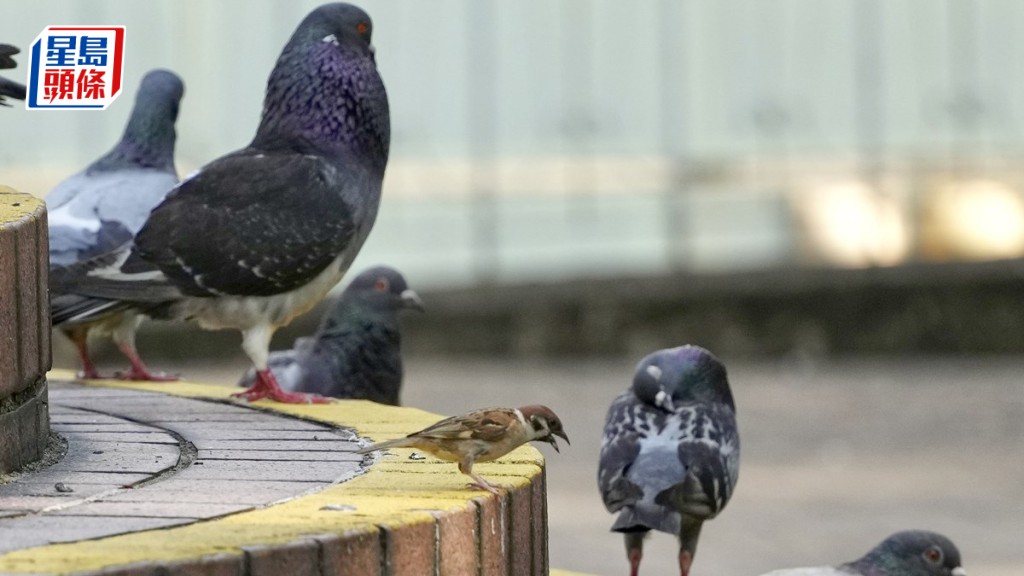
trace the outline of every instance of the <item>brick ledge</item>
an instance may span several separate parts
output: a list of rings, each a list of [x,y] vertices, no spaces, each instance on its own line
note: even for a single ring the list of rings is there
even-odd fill
[[[323,491],[276,505],[215,520],[166,529],[145,531],[82,542],[44,546],[0,555],[0,574],[55,574],[151,576],[167,574],[302,575],[352,574],[365,575],[446,574],[548,574],[546,492],[543,456],[534,448],[526,445],[498,461],[474,468],[506,488],[501,498],[464,488],[467,481],[452,464],[431,460],[409,460],[409,450],[397,450],[373,463],[366,474]],[[352,426],[363,436],[379,440],[401,435],[436,421],[439,416],[413,408],[396,408],[363,401],[344,401],[324,406],[286,406],[263,401],[253,407],[332,424]],[[196,398],[226,400],[233,389],[192,383],[156,384],[101,381],[90,385],[128,388]],[[51,377],[71,379],[71,372],[61,371]]]

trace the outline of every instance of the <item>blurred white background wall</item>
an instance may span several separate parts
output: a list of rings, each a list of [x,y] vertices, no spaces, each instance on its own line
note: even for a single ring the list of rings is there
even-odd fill
[[[660,272],[678,269],[711,271],[798,264],[889,265],[912,259],[992,259],[1024,255],[1024,205],[1020,162],[1024,148],[1024,3],[1016,0],[672,0],[635,3],[577,0],[442,0],[430,2],[371,0],[360,3],[375,20],[374,42],[392,105],[392,154],[380,219],[356,267],[382,261],[398,266],[423,287]],[[170,67],[186,80],[176,157],[182,175],[249,141],[257,125],[266,77],[293,27],[319,2],[160,0],[43,0],[5,5],[0,20],[0,41],[20,45],[19,68],[4,75],[24,80],[31,40],[48,24],[126,24],[125,94],[106,112],[0,110],[0,182],[40,195],[109,148],[119,137],[141,76],[152,67]]]

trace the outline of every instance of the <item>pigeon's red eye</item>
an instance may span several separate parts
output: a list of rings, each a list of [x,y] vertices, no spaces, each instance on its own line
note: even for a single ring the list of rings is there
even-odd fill
[[[385,292],[389,290],[389,282],[384,278],[380,278],[376,280],[374,287],[377,291]]]
[[[359,23],[356,28],[358,33],[361,35],[366,34],[369,29],[369,28],[368,24],[364,23]]]
[[[941,562],[943,554],[942,554],[941,550],[936,547],[932,547],[927,550],[924,555],[927,561],[934,564],[937,564]]]

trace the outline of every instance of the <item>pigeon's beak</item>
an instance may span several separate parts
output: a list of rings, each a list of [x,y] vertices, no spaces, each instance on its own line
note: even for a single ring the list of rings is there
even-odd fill
[[[402,292],[400,296],[403,303],[403,307],[413,309],[422,312],[424,311],[424,306],[422,301],[416,292],[411,289],[407,289]]]
[[[966,572],[963,568],[958,566],[951,571],[952,576],[966,576]]]
[[[657,406],[669,412],[675,411],[671,396],[663,390],[661,390],[656,394],[655,398],[655,402]]]
[[[376,52],[375,48],[371,43],[369,46],[369,50],[371,57],[371,58],[375,63],[375,52]]]

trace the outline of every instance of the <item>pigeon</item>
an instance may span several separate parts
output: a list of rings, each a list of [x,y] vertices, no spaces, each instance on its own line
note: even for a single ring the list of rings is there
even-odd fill
[[[726,505],[736,486],[739,464],[739,442],[734,403],[723,364],[708,351],[697,346],[687,345],[655,352],[642,359],[636,369],[632,386],[614,400],[607,415],[599,461],[598,485],[606,508],[617,516],[611,531],[623,532],[632,576],[638,575],[644,537],[651,529],[676,535],[680,542],[679,563],[681,576],[689,575],[703,522],[718,515]]]
[[[122,138],[113,149],[80,172],[59,183],[47,196],[49,231],[49,255],[53,278],[51,285],[56,298],[64,289],[62,282],[65,267],[113,250],[129,242],[142,226],[151,211],[179,181],[174,164],[175,125],[184,88],[182,81],[175,73],[165,70],[152,70],[144,76]],[[88,353],[89,334],[108,333],[131,364],[131,370],[121,376],[134,380],[174,380],[149,371],[135,349],[135,332],[142,318],[135,310],[122,311],[78,321],[64,321],[60,327],[76,346],[82,365],[81,378],[101,378]]]
[[[26,89],[24,85],[2,77],[0,77],[0,106],[11,106],[5,102],[5,96],[19,100],[25,100],[26,94]],[[13,46],[5,44],[0,44],[0,69],[11,69],[16,67],[16,63],[13,56],[21,52],[19,49]]]
[[[289,391],[312,392],[327,396],[350,399],[362,399],[397,406],[403,376],[399,334],[398,312],[404,309],[423,310],[422,301],[398,271],[388,267],[374,267],[360,273],[350,284],[324,319],[314,336],[297,339],[293,349],[270,353],[269,366],[282,388]],[[255,371],[251,368],[238,383],[247,388],[255,382]]]
[[[475,410],[465,414],[446,418],[424,429],[400,438],[380,442],[360,449],[356,454],[365,454],[375,451],[393,448],[414,448],[427,452],[440,459],[458,463],[459,471],[475,480],[468,486],[498,495],[497,487],[471,470],[475,462],[488,462],[498,459],[521,445],[531,441],[540,441],[549,443],[559,452],[556,436],[570,443],[558,416],[548,407],[541,405],[530,405],[518,408],[490,408]]]
[[[945,536],[929,531],[912,530],[895,533],[884,540],[860,559],[835,567],[813,567],[776,570],[762,576],[967,576],[961,565],[960,553],[954,544]]]
[[[317,304],[344,275],[369,234],[377,214],[389,148],[390,126],[387,96],[376,66],[369,15],[355,6],[335,2],[315,9],[302,21],[285,46],[269,78],[260,124],[249,146],[216,159],[182,182],[152,212],[129,246],[97,257],[77,269],[74,287],[77,299],[52,303],[53,319],[83,319],[115,310],[135,308],[162,319],[192,320],[205,329],[236,329],[242,331],[242,347],[256,369],[256,384],[235,396],[251,401],[267,398],[286,403],[329,402],[322,396],[282,391],[268,367],[269,343],[274,331]]]
[[[18,65],[12,57],[20,53],[20,49],[14,46],[0,43],[0,69],[12,69]]]

